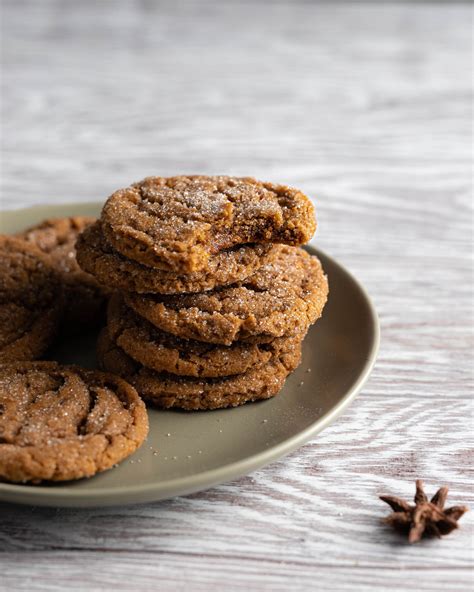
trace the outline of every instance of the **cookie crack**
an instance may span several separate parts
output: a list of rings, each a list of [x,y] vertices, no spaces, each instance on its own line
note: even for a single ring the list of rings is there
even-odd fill
[[[269,293],[269,291],[267,287],[260,287],[249,283],[245,283],[240,286],[242,288],[256,294],[259,293]]]
[[[93,411],[96,405],[98,400],[98,396],[94,389],[89,389],[89,403],[88,408],[83,417],[78,423],[77,428],[77,433],[79,436],[83,436],[87,435],[87,424],[89,417]]]

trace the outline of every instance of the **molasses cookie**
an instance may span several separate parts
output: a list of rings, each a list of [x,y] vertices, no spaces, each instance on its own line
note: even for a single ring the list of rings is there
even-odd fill
[[[254,179],[220,176],[180,176],[170,178],[150,177],[125,189],[115,192],[105,203],[101,217],[104,231],[111,245],[124,256],[149,266],[180,273],[186,273],[207,270],[210,257],[221,251],[249,243],[282,243],[297,246],[308,241],[314,233],[316,225],[313,206],[308,198],[298,190],[281,185],[260,182]]]
[[[140,317],[124,304],[121,296],[117,294],[110,299],[108,310],[108,330],[110,338],[131,357],[146,367],[161,372],[196,377],[220,377],[244,373],[251,368],[263,365],[273,357],[286,351],[293,346],[295,339],[286,337],[278,338],[267,344],[254,344],[242,342],[235,342],[229,346],[218,345],[202,342],[182,339],[160,330],[144,319]]]
[[[319,260],[300,248],[276,245],[277,253],[272,262],[262,267],[254,274],[242,282],[207,292],[195,294],[183,294],[175,296],[126,294],[124,299],[128,305],[160,329],[186,339],[229,345],[237,340],[256,343],[271,342],[274,338],[295,334],[304,334],[309,326],[320,317],[328,295],[328,283]]]
[[[49,258],[35,247],[17,238],[0,236],[0,362],[23,360],[30,360],[40,357],[48,348],[56,336],[62,311],[63,301],[61,284]]]
[[[106,290],[102,288],[93,276],[81,270],[76,260],[75,245],[77,238],[81,232],[94,222],[94,218],[88,217],[74,216],[65,218],[48,219],[24,231],[16,236],[33,244],[50,257],[59,274],[64,287],[65,305],[62,327],[68,333],[82,332],[94,327],[100,322],[103,316],[106,294]]]
[[[116,376],[74,367],[63,367],[53,362],[0,364],[0,478],[15,482],[60,481],[90,477],[96,473],[108,469],[131,454],[143,443],[148,431],[148,420],[145,407],[134,388]]]
[[[267,363],[251,369],[244,373],[229,377],[204,379],[179,376],[167,373],[158,373],[144,367],[130,359],[128,355],[111,341],[107,331],[103,329],[98,342],[98,354],[99,362],[104,369],[122,376],[136,388],[141,397],[160,408],[169,408],[173,407],[187,410],[212,409],[238,406],[248,402],[269,398],[277,394],[283,386],[286,378],[300,363],[301,355],[301,342],[297,337],[286,352],[272,357]]]
[[[102,231],[101,224],[97,222],[88,228],[80,235],[76,246],[78,263],[83,269],[96,277],[100,282],[117,289],[142,293],[155,293],[170,294],[188,292],[198,292],[212,289],[218,286],[230,284],[245,279],[265,263],[271,261],[274,254],[274,247],[269,244],[246,245],[220,251],[209,258],[207,270],[179,275],[169,271],[153,268],[124,257],[110,245]]]

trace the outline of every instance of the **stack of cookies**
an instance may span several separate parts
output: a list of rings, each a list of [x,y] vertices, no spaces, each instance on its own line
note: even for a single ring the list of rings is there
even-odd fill
[[[114,193],[105,203],[100,219],[81,234],[76,245],[78,264],[102,284],[116,291],[109,301],[106,327],[98,339],[98,356],[101,367],[126,379],[148,401],[162,408],[209,409],[233,406],[274,396],[282,387],[287,376],[300,362],[302,341],[309,326],[321,316],[328,292],[328,284],[319,260],[298,247],[310,239],[316,226],[312,204],[307,197],[297,190],[248,178],[188,176],[170,178],[152,177]]]

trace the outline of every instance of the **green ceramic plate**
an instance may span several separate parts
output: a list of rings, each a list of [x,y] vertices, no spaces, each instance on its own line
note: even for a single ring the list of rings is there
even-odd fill
[[[26,485],[0,484],[0,500],[33,505],[90,507],[153,501],[198,491],[251,472],[294,450],[327,426],[347,407],[366,381],[374,364],[379,342],[379,327],[376,313],[364,289],[342,266],[328,256],[310,247],[309,251],[319,256],[329,278],[330,296],[322,318],[311,328],[304,342],[302,364],[289,378],[280,394],[271,400],[246,405],[235,409],[189,413],[149,409],[150,429],[148,439],[139,451],[116,468],[87,480],[56,485]],[[47,217],[74,215],[98,215],[101,204],[53,205],[0,213],[0,233],[12,233]],[[95,336],[88,336],[68,343],[59,344],[51,354],[51,358],[93,367],[95,363]]]

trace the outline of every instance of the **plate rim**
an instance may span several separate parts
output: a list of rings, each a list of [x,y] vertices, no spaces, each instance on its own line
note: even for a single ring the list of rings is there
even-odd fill
[[[339,417],[342,412],[347,408],[366,383],[375,364],[380,344],[380,324],[375,307],[366,289],[352,273],[335,259],[310,243],[304,247],[317,255],[321,255],[327,259],[350,279],[359,291],[368,309],[372,333],[372,339],[369,354],[357,378],[342,398],[330,411],[296,434],[270,448],[235,462],[187,476],[179,477],[163,482],[152,483],[145,485],[128,485],[97,490],[67,490],[63,487],[55,489],[50,486],[27,486],[19,484],[0,483],[0,502],[8,502],[33,505],[63,507],[99,507],[136,504],[163,500],[204,490],[250,473],[289,454],[311,439]],[[13,215],[20,212],[39,210],[46,208],[84,208],[101,206],[103,202],[81,202],[38,205],[12,210],[2,210],[0,214]]]

